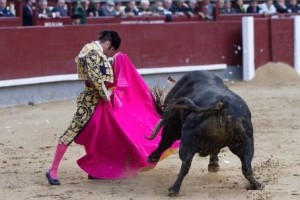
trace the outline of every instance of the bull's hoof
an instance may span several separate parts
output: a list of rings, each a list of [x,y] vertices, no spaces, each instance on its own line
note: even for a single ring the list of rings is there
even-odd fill
[[[208,171],[212,173],[217,173],[219,170],[219,165],[217,164],[218,165],[214,164],[209,164],[208,167]]]
[[[179,191],[171,187],[170,189],[169,187],[168,193],[169,191],[168,196],[174,197],[179,195]]]
[[[154,163],[159,161],[160,157],[158,154],[157,156],[155,152],[154,154],[152,154],[148,157],[147,161],[151,163]]]
[[[264,185],[258,182],[254,183],[256,184],[252,184],[246,188],[248,189],[246,190],[263,190],[264,189]]]
[[[159,161],[159,158],[149,157],[148,156],[147,162],[151,163],[155,163]]]

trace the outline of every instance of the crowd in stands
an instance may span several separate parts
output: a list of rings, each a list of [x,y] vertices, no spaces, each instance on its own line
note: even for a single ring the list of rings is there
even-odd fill
[[[63,0],[25,0],[22,11],[23,25],[25,26],[29,26],[33,25],[33,18],[36,17],[39,19],[44,18],[50,18],[71,17],[73,25],[80,24],[84,24],[87,17],[94,17],[113,16],[117,17],[148,16],[164,16],[171,21],[173,16],[177,15],[192,17],[196,16],[205,20],[213,20],[215,8],[222,14],[255,13],[266,15],[278,13],[300,13],[300,4],[295,0],[222,0],[142,0]],[[0,0],[0,16],[8,17],[15,16],[11,2],[8,5],[7,0]],[[69,9],[68,4],[72,5],[70,12]],[[50,6],[49,2],[53,3]]]
[[[267,15],[270,15],[278,13],[300,13],[300,4],[297,3],[297,0],[288,0],[290,1],[283,0],[279,0],[275,1],[271,0],[266,0],[260,4],[258,0],[251,0],[249,4],[250,5],[245,6],[244,1],[245,0],[237,0],[233,2],[229,0],[218,0],[218,3],[219,13],[225,14],[228,13],[234,14],[235,13],[255,13]]]

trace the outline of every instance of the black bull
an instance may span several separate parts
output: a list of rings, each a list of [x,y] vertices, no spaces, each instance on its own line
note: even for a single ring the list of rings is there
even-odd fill
[[[148,158],[148,162],[157,162],[163,152],[171,146],[175,141],[180,139],[179,155],[182,162],[181,169],[176,181],[169,189],[169,195],[178,195],[183,180],[189,171],[193,157],[197,152],[201,156],[210,156],[208,167],[208,171],[213,172],[217,172],[219,168],[218,155],[221,149],[225,147],[229,148],[231,152],[238,156],[241,162],[243,175],[250,183],[249,189],[260,189],[263,187],[253,176],[251,164],[254,153],[253,129],[250,110],[244,100],[227,87],[220,78],[209,72],[205,71],[195,71],[186,74],[179,80],[169,92],[162,103],[161,93],[155,93],[155,103],[157,111],[161,115],[161,119],[149,139],[153,139],[162,127],[162,137],[158,147]]]

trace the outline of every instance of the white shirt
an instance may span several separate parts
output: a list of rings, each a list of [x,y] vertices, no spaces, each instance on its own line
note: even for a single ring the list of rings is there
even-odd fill
[[[263,13],[269,14],[273,14],[277,12],[275,6],[273,5],[272,4],[269,8],[266,3],[263,4],[261,4],[259,5]]]

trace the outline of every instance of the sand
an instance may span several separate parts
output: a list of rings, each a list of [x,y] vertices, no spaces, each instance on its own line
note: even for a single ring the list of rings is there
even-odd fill
[[[260,67],[256,70],[254,79],[251,81],[253,84],[267,86],[285,85],[289,84],[293,84],[296,82],[300,82],[300,77],[292,67],[287,64],[279,62],[276,63],[270,62]]]
[[[114,200],[121,199],[132,200],[143,199],[147,200],[158,199],[172,199],[167,194],[167,190],[176,179],[181,163],[177,153],[159,163],[157,167],[151,171],[140,173],[136,178],[121,180],[88,180],[86,174],[80,170],[75,161],[84,154],[81,146],[72,144],[68,150],[61,164],[59,174],[62,184],[61,186],[50,186],[45,179],[45,173],[52,159],[58,137],[66,128],[73,114],[75,107],[74,100],[69,100],[29,106],[23,106],[0,109],[0,199],[6,200],[59,199],[109,199]],[[195,156],[189,173],[184,180],[178,199],[200,200],[241,200],[245,199],[254,200],[293,200],[300,199],[300,85],[297,75],[283,64],[274,63],[266,65],[257,71],[256,78],[251,82],[237,82],[228,84],[230,88],[245,99],[251,109],[254,128],[255,148],[255,155],[252,163],[255,177],[265,185],[264,190],[254,191],[246,190],[248,183],[242,175],[240,161],[226,147],[220,154],[220,171],[216,174],[207,172],[208,159]],[[292,77],[296,77],[294,81],[290,81]],[[283,81],[281,85],[277,80]]]

